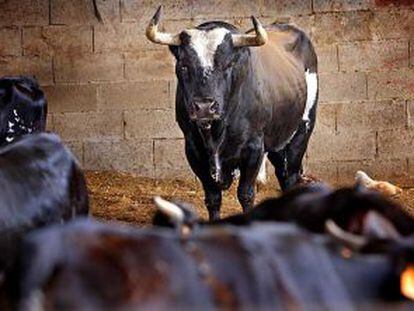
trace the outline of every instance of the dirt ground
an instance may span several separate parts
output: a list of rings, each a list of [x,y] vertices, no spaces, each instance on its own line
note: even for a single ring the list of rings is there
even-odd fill
[[[159,181],[147,178],[132,176],[134,175],[117,172],[107,172],[87,171],[86,175],[91,198],[92,215],[100,219],[109,220],[113,220],[140,225],[149,225],[155,210],[153,203],[153,196],[160,196],[169,200],[180,200],[193,204],[198,212],[203,218],[207,219],[207,212],[203,202],[203,192],[199,182],[193,180],[181,181],[177,180]],[[241,212],[241,208],[237,200],[236,191],[236,183],[234,183],[230,190],[224,193],[221,215],[226,216]],[[400,202],[409,212],[414,214],[414,188],[406,189],[396,200]],[[259,202],[268,197],[273,197],[281,194],[273,184],[268,186],[259,188],[255,202]]]

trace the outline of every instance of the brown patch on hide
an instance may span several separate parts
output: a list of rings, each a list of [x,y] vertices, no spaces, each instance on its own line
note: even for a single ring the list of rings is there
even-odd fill
[[[229,285],[222,282],[220,280],[214,273],[203,250],[199,247],[193,242],[189,242],[187,246],[188,253],[192,256],[198,267],[200,277],[206,286],[211,290],[215,304],[219,309],[230,310],[237,310],[238,308],[237,298],[236,298],[232,289]]]

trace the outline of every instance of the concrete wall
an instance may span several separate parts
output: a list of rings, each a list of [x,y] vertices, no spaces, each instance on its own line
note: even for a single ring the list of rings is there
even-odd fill
[[[99,24],[94,15],[92,0],[0,0],[0,75],[23,74],[36,74],[47,94],[50,108],[49,129],[58,132],[72,148],[87,169],[119,169],[157,178],[192,175],[184,158],[182,136],[174,120],[174,64],[167,48],[149,43],[144,36],[144,29],[160,1],[130,0],[95,0],[105,24]],[[317,127],[307,155],[306,166],[310,172],[332,182],[345,182],[351,180],[355,169],[365,169],[379,176],[406,184],[411,182],[408,177],[414,169],[414,0],[366,0],[296,0],[254,1],[238,0],[216,1],[183,0],[179,1],[163,1],[165,8],[165,29],[176,31],[210,19],[226,20],[245,29],[251,28],[249,15],[259,16],[263,23],[278,21],[295,23],[306,31],[315,43],[320,63],[320,107]]]

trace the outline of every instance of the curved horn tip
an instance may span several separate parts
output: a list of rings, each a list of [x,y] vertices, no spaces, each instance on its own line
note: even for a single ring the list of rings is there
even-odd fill
[[[258,46],[263,45],[267,43],[268,39],[267,31],[264,28],[259,20],[255,16],[251,16],[252,22],[254,26],[255,31],[257,36],[257,44]]]
[[[152,19],[152,23],[155,25],[157,25],[160,21],[162,14],[163,9],[163,5],[161,3],[158,8]]]
[[[158,25],[161,20],[162,10],[162,5],[160,5],[157,11],[149,23],[149,24],[146,29],[146,35],[147,39],[154,43],[159,44],[173,46],[177,46],[181,44],[181,38],[180,40],[179,34],[173,34],[165,32],[163,32],[158,30]]]
[[[258,28],[256,27],[261,26],[261,24],[259,20],[254,16],[252,14],[251,18],[254,28]]]

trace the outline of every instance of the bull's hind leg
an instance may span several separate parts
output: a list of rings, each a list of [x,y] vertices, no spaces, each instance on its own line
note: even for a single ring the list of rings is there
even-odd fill
[[[207,159],[199,157],[200,153],[197,152],[195,147],[192,142],[186,140],[185,148],[186,154],[187,159],[193,171],[200,180],[203,186],[204,191],[205,195],[205,204],[208,210],[210,220],[216,220],[220,219],[220,211],[222,200],[222,191],[213,180],[210,175],[209,168],[209,164]]]
[[[315,115],[316,107],[314,107],[311,112],[309,121],[303,121],[292,139],[285,147],[285,148],[277,152],[269,152],[268,157],[275,168],[275,172],[281,188],[283,191],[287,190],[296,185],[300,178],[303,171],[302,161],[308,145],[309,139],[313,130],[315,119]]]

